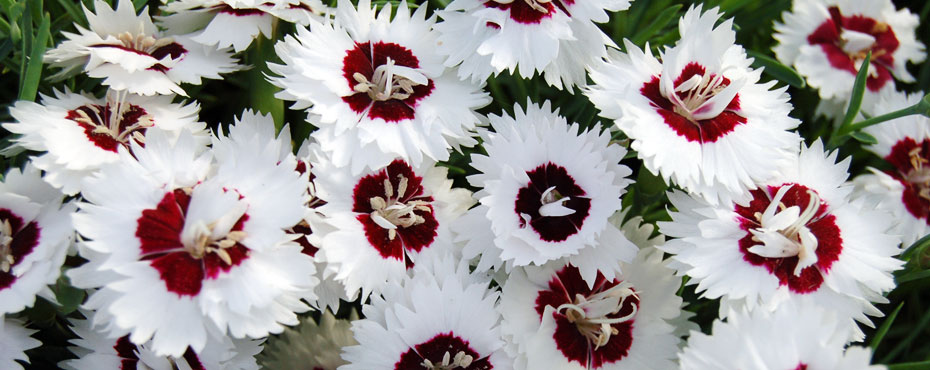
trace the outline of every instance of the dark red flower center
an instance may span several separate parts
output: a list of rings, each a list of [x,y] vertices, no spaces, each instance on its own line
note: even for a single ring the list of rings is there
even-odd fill
[[[807,38],[809,45],[820,45],[829,62],[834,68],[845,70],[854,75],[857,73],[857,66],[865,57],[868,52],[872,51],[871,62],[873,68],[867,80],[867,87],[873,91],[878,91],[893,78],[891,73],[894,63],[893,54],[899,46],[899,42],[894,32],[889,25],[873,18],[858,14],[849,16],[842,15],[838,7],[833,6],[828,9],[831,17],[818,26]]]
[[[552,314],[556,327],[553,337],[557,347],[569,361],[576,362],[581,366],[594,369],[619,361],[628,355],[633,339],[632,335],[635,316],[640,304],[640,300],[632,286],[619,280],[607,281],[599,271],[592,288],[588,287],[575,266],[567,265],[554,275],[548,285],[549,289],[540,291],[537,296],[535,309],[542,321],[546,307],[554,308]]]
[[[525,227],[528,221],[530,227],[544,240],[550,242],[562,242],[579,231],[582,227],[591,207],[591,199],[585,197],[586,193],[567,172],[564,167],[549,162],[526,173],[531,181],[518,191],[515,203],[515,211],[520,220],[520,226]]]
[[[136,370],[139,358],[136,352],[138,347],[130,341],[128,335],[118,338],[113,348],[116,351],[117,355],[120,359],[120,370]]]
[[[182,296],[196,296],[200,292],[204,279],[216,279],[221,272],[228,272],[232,267],[237,266],[249,256],[249,249],[238,242],[244,237],[243,227],[249,216],[243,213],[223,239],[215,240],[210,235],[215,222],[208,225],[188,225],[196,228],[191,241],[186,242],[182,241],[182,233],[185,227],[186,216],[191,199],[190,192],[182,189],[177,189],[165,194],[155,209],[144,210],[137,222],[138,227],[134,235],[140,239],[141,259],[149,261],[150,265],[158,271],[168,290]]]
[[[17,277],[13,274],[13,270],[22,260],[28,256],[39,243],[41,231],[36,221],[25,223],[23,219],[8,209],[0,208],[0,291],[7,289],[16,281]]]
[[[152,36],[141,34],[133,35],[128,32],[116,35],[121,44],[102,44],[92,45],[92,47],[96,47],[115,48],[140,55],[149,56],[158,60],[168,57],[172,59],[177,59],[186,55],[187,51],[183,46],[173,41],[173,38],[168,37],[159,39]],[[171,68],[160,63],[156,63],[147,69],[158,71],[164,73]]]
[[[381,42],[357,43],[355,48],[348,51],[343,61],[343,75],[354,94],[342,98],[355,113],[363,114],[367,109],[367,116],[371,119],[380,118],[387,122],[396,122],[415,118],[415,109],[419,101],[429,95],[435,87],[433,81],[418,71],[420,61],[409,49],[398,44]]]
[[[895,170],[886,173],[898,180],[904,187],[902,199],[906,209],[916,218],[923,219],[930,225],[930,139],[924,139],[920,144],[910,137],[906,137],[895,144],[892,148],[891,152],[885,159],[894,166]]]
[[[469,346],[469,342],[457,336],[451,332],[439,334],[427,341],[416,345],[401,355],[400,359],[395,365],[395,370],[489,370],[493,368],[487,356],[483,357]]]
[[[82,128],[87,138],[96,146],[104,150],[116,152],[119,145],[128,147],[130,140],[134,140],[141,144],[144,143],[144,135],[147,128],[155,126],[152,117],[141,107],[136,105],[123,102],[108,97],[106,105],[91,104],[82,106],[69,111],[65,118],[74,122]]]
[[[213,6],[212,9],[217,12],[222,13],[230,14],[236,16],[244,16],[263,15],[267,13],[259,9],[255,8],[233,8],[227,4],[223,3],[218,5]]]
[[[790,290],[800,294],[813,292],[819,289],[824,280],[823,275],[828,273],[833,263],[838,260],[843,248],[840,230],[835,221],[835,216],[827,212],[828,208],[827,204],[821,200],[815,191],[805,186],[797,184],[784,184],[780,186],[770,186],[752,191],[753,200],[746,206],[736,205],[735,211],[739,216],[740,227],[747,233],[738,243],[744,260],[755,266],[761,266],[779,279],[780,285],[787,285]],[[797,224],[777,231],[793,242],[801,245],[800,233],[805,233],[804,228],[816,239],[816,262],[795,274],[801,254],[782,257],[764,257],[748,250],[763,243],[751,230],[759,231],[768,226],[763,224],[762,219],[766,211],[771,206],[783,211],[790,207],[798,207],[801,215]],[[791,187],[784,194],[778,203],[773,204],[778,192],[784,187]]]
[[[514,0],[509,3],[503,3],[492,0],[488,0],[484,3],[485,7],[500,9],[504,11],[509,11],[510,18],[519,23],[526,24],[539,24],[543,19],[551,17],[555,12],[560,11],[570,17],[571,15],[568,9],[574,2],[573,0],[559,0],[551,1],[529,0]],[[486,25],[497,29],[501,26],[490,22]]]
[[[408,267],[413,264],[406,256],[405,252],[418,252],[431,245],[437,234],[438,223],[435,217],[432,204],[433,198],[425,193],[422,183],[422,177],[417,176],[405,161],[397,159],[379,172],[363,177],[356,185],[353,191],[353,212],[359,213],[356,218],[362,223],[367,240],[380,254],[383,258],[391,258],[407,262]]]
[[[706,102],[728,87],[731,83],[728,78],[711,73],[707,73],[704,67],[697,63],[691,62],[684,67],[680,76],[674,81],[675,91],[663,93],[660,84],[661,76],[655,76],[640,89],[642,95],[650,100],[652,105],[668,126],[672,128],[676,133],[689,141],[703,143],[712,143],[734,130],[737,125],[746,123],[746,118],[739,115],[740,103],[738,92],[721,112],[714,117],[704,118],[712,108]]]

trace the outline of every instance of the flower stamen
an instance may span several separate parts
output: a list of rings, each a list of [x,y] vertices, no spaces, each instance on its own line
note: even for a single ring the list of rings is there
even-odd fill
[[[782,258],[798,256],[799,261],[793,273],[798,277],[803,269],[815,264],[819,260],[815,252],[819,242],[807,225],[814,219],[821,207],[821,200],[815,191],[808,190],[809,200],[803,211],[797,206],[787,206],[780,201],[795,184],[791,184],[780,188],[771,202],[763,213],[756,212],[755,217],[761,227],[748,230],[753,236],[751,240],[758,243],[747,250],[759,256],[769,258]]]
[[[416,69],[399,65],[398,66],[392,58],[387,57],[385,63],[375,68],[370,81],[364,74],[356,72],[352,76],[357,83],[352,89],[357,93],[367,93],[370,99],[374,101],[385,101],[393,99],[400,100],[407,100],[414,91],[414,86],[426,85],[430,82],[427,77]]]
[[[632,320],[638,311],[638,306],[633,303],[631,313],[620,317],[609,317],[619,313],[624,307],[626,299],[631,296],[639,299],[638,294],[632,288],[632,284],[624,282],[609,289],[587,297],[577,293],[574,302],[561,305],[555,310],[560,313],[564,310],[564,315],[570,322],[575,324],[577,329],[589,342],[594,344],[594,351],[610,342],[610,336],[620,334],[612,325]]]
[[[473,356],[467,354],[463,351],[459,351],[454,357],[447,351],[443,354],[442,363],[434,363],[428,359],[424,359],[421,365],[425,368],[431,370],[452,370],[460,367],[464,369],[470,366],[474,360]]]
[[[129,140],[132,139],[144,145],[144,136],[140,131],[154,126],[152,114],[143,114],[136,118],[136,122],[130,126],[123,128],[122,124],[127,112],[133,109],[133,105],[125,101],[128,92],[111,92],[107,96],[107,102],[105,108],[92,104],[82,106],[83,109],[75,109],[77,116],[72,120],[94,128],[92,134],[103,134],[126,146]],[[87,112],[93,112],[93,117]]]
[[[574,214],[576,211],[563,205],[565,202],[571,199],[570,197],[564,197],[557,191],[555,186],[551,186],[541,194],[540,201],[542,204],[539,209],[539,214],[544,217],[559,217]]]
[[[908,173],[904,175],[904,179],[918,190],[918,195],[922,198],[930,200],[930,166],[925,166],[929,161],[921,155],[922,147],[918,146],[911,150],[908,154],[910,159],[911,169]]]
[[[398,183],[396,197],[394,191],[394,187],[389,179],[384,179],[384,191],[385,197],[378,196],[369,198],[369,203],[373,211],[370,214],[373,221],[379,226],[388,230],[388,234],[389,240],[395,240],[398,227],[407,228],[413,226],[422,224],[426,222],[425,218],[415,213],[415,211],[432,212],[428,202],[421,200],[410,200],[404,203],[403,199],[406,194],[409,180],[404,175],[398,175]]]
[[[12,227],[8,219],[4,219],[2,223],[0,223],[0,270],[4,273],[9,273],[15,262],[14,256],[12,254],[12,248],[13,234]]]

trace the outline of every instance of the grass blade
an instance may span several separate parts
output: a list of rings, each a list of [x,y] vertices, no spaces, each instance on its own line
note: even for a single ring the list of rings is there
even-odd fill
[[[37,93],[43,66],[43,57],[46,50],[50,34],[50,14],[45,14],[39,27],[39,31],[34,40],[27,63],[23,84],[20,90],[19,99],[22,100],[33,101]]]
[[[930,361],[922,361],[920,362],[913,362],[907,363],[893,364],[887,365],[888,370],[923,370],[930,369]]]
[[[900,312],[905,302],[901,302],[892,313],[888,316],[877,330],[875,334],[869,344],[873,351],[878,348],[884,337],[887,333],[899,312]]]

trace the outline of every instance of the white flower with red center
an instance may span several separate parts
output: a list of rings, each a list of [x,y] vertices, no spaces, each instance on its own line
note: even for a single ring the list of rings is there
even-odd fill
[[[718,320],[713,323],[712,336],[696,331],[691,332],[687,346],[679,356],[682,370],[716,369],[727,370],[782,370],[786,369],[809,370],[845,369],[852,370],[881,370],[887,367],[879,365],[869,366],[871,352],[868,347],[852,346],[846,348],[848,332],[844,322],[826,308],[810,304],[793,303],[773,312],[756,310],[752,312],[736,311],[729,314],[726,323]]]
[[[488,289],[489,281],[470,274],[468,263],[455,261],[448,257],[432,258],[416,266],[411,277],[407,277],[400,283],[385,288],[384,298],[373,296],[371,303],[363,307],[364,319],[353,322],[352,330],[359,345],[344,348],[342,357],[350,363],[339,368],[342,370],[403,370],[414,369],[437,370],[502,370],[513,369],[510,360],[504,352],[499,329],[500,314],[495,310],[499,294]]]
[[[161,9],[174,14],[158,18],[160,24],[175,32],[192,33],[192,40],[203,44],[220,48],[232,47],[237,53],[246,49],[260,34],[270,39],[272,35],[273,24],[276,18],[306,26],[310,19],[318,16],[327,8],[318,0],[279,0],[275,1],[263,0],[259,1],[237,0],[182,0],[168,3]]]
[[[877,100],[877,93],[883,90],[895,90],[894,79],[912,83],[914,79],[906,69],[907,62],[918,63],[925,59],[924,45],[915,38],[915,31],[919,22],[918,17],[906,9],[896,10],[891,0],[864,1],[852,0],[794,0],[791,12],[783,13],[783,23],[776,22],[774,38],[779,42],[773,49],[778,59],[784,64],[794,66],[806,79],[808,84],[818,89],[821,98],[838,101],[843,104],[850,98],[856,74],[867,53],[872,53],[866,92],[865,107]]]
[[[318,323],[311,317],[303,318],[299,326],[285,330],[280,336],[270,338],[264,346],[261,363],[266,369],[292,369],[335,370],[348,362],[340,357],[342,348],[358,344],[350,329],[352,322],[358,320],[358,313],[353,308],[347,319],[337,319],[330,310],[325,310],[321,316]]]
[[[295,108],[309,107],[314,126],[321,127],[313,135],[339,166],[351,166],[353,173],[361,173],[366,166],[372,169],[383,167],[396,157],[402,157],[416,167],[424,162],[424,156],[437,161],[448,160],[450,149],[477,144],[471,132],[480,121],[474,110],[489,103],[490,99],[479,85],[460,81],[442,63],[442,58],[435,50],[435,32],[430,30],[435,18],[425,19],[427,7],[421,7],[412,15],[403,1],[391,21],[391,6],[387,3],[377,15],[368,0],[360,2],[357,9],[348,1],[340,1],[334,22],[321,23],[312,19],[309,30],[299,26],[296,37],[290,36],[276,45],[276,52],[285,64],[269,64],[270,69],[281,77],[271,77],[272,82],[284,89],[277,97],[297,101]]]
[[[183,130],[189,130],[203,140],[207,140],[204,122],[198,122],[199,105],[193,103],[185,105],[171,103],[171,97],[163,96],[144,97],[110,90],[105,98],[99,99],[81,94],[56,91],[55,96],[43,96],[40,104],[20,100],[10,110],[10,114],[17,121],[3,124],[4,129],[19,135],[14,141],[23,148],[44,153],[32,159],[33,165],[45,171],[44,180],[71,196],[81,191],[81,181],[95,173],[102,165],[118,162],[117,147],[130,148],[129,142],[144,143],[144,136],[147,129],[154,127],[170,132],[174,135]]]
[[[87,181],[83,195],[87,201],[75,218],[76,229],[87,239],[81,249],[92,252],[82,254],[91,262],[70,272],[74,285],[85,288],[101,287],[86,304],[104,311],[113,318],[107,329],[111,332],[129,331],[131,341],[137,345],[151,341],[151,349],[159,355],[181,356],[189,345],[196,352],[203,350],[208,331],[227,332],[234,338],[256,338],[283,331],[283,325],[294,325],[298,321],[295,313],[309,309],[300,299],[313,300],[312,290],[316,282],[313,260],[305,254],[285,231],[301,220],[306,199],[306,177],[295,172],[297,163],[292,155],[282,159],[276,143],[243,134],[260,130],[232,130],[228,136],[214,139],[212,151],[197,145],[189,134],[183,134],[174,142],[159,130],[148,130],[144,148],[132,142],[132,155],[121,149],[119,163],[102,169],[99,175]],[[270,119],[260,120],[243,119],[237,125],[272,125]],[[104,272],[116,272],[116,277],[102,278]]]
[[[0,183],[0,318],[5,314],[18,312],[34,304],[36,295],[40,294],[54,302],[54,296],[46,285],[56,283],[73,235],[71,215],[77,208],[72,202],[63,204],[63,194],[42,181],[40,171],[30,164],[23,170],[11,169]]]
[[[444,19],[434,27],[440,32],[438,51],[447,57],[446,66],[459,66],[459,78],[470,78],[474,81],[484,81],[492,74],[498,74],[506,69],[513,74],[518,70],[522,78],[530,78],[538,71],[549,85],[570,90],[574,85],[585,85],[585,69],[607,55],[607,46],[613,46],[613,42],[595,24],[608,22],[608,13],[627,9],[630,5],[630,0],[600,0],[594,1],[550,0],[455,0],[443,10],[436,12]]]
[[[631,263],[615,263],[615,278],[609,280],[599,273],[593,286],[583,280],[579,269],[571,264],[556,262],[540,267],[515,268],[503,288],[500,310],[503,318],[501,329],[506,339],[514,344],[516,369],[673,369],[679,340],[669,322],[679,316],[682,299],[675,295],[680,282],[669,268],[665,267],[660,255],[643,249]]]
[[[166,34],[158,30],[145,7],[138,16],[131,0],[120,0],[115,10],[102,0],[94,0],[95,13],[85,8],[84,12],[89,24],[89,30],[75,24],[78,33],[63,32],[67,40],[45,53],[45,60],[53,65],[64,69],[58,75],[66,74],[81,68],[91,77],[103,79],[102,84],[116,90],[127,90],[132,93],[141,95],[168,94],[186,95],[179,83],[201,84],[201,78],[220,79],[220,73],[232,72],[241,69],[228,50],[218,50],[195,42],[187,36]]]
[[[891,212],[897,221],[892,231],[902,236],[903,246],[907,247],[930,232],[930,119],[921,115],[911,115],[866,128],[864,131],[877,138],[877,144],[866,147],[891,164],[891,170],[883,172],[872,168],[872,174],[861,175],[854,179],[856,186],[856,196],[863,196],[878,203],[880,208]],[[922,93],[908,95],[903,93],[895,92],[882,95],[871,114],[875,116],[888,113],[914,105],[923,97]]]
[[[590,73],[594,84],[585,92],[604,117],[615,120],[617,127],[633,140],[631,146],[649,170],[693,193],[699,193],[714,202],[742,196],[759,182],[778,174],[778,167],[789,162],[795,154],[800,137],[791,131],[801,122],[788,116],[791,106],[784,88],[771,90],[775,82],[759,83],[761,71],[748,69],[751,63],[742,47],[734,44],[735,36],[731,18],[714,27],[721,15],[716,8],[703,13],[699,7],[691,7],[679,23],[680,41],[656,59],[647,47],[645,51],[626,41],[627,54],[612,53],[609,59]]]
[[[323,236],[318,254],[327,264],[327,269],[335,274],[335,279],[344,284],[347,297],[355,297],[361,288],[363,300],[372,292],[378,294],[385,286],[399,282],[406,274],[407,270],[425,253],[445,253],[449,248],[445,245],[450,239],[448,224],[468,209],[474,202],[469,191],[462,189],[452,189],[446,168],[431,166],[418,168],[401,159],[396,159],[386,167],[353,176],[347,168],[340,168],[320,155],[321,160],[314,165],[315,183],[318,197],[326,203],[318,208],[332,229]]]
[[[116,338],[108,337],[105,333],[93,328],[90,320],[81,320],[71,319],[71,329],[78,337],[69,341],[76,346],[68,348],[79,358],[65,361],[59,364],[60,368],[72,370],[119,369],[141,369],[164,370],[182,369],[201,370],[217,369],[240,370],[259,369],[255,357],[262,350],[261,341],[248,339],[233,340],[227,337],[213,333],[209,336],[203,351],[196,352],[189,348],[180,356],[174,357],[158,355],[150,349],[151,343],[136,345],[126,335]]]
[[[891,223],[890,216],[866,206],[861,200],[849,201],[851,186],[845,185],[849,160],[835,163],[836,153],[825,153],[819,140],[810,147],[804,147],[792,166],[784,167],[781,175],[768,181],[752,192],[749,202],[713,205],[677,191],[669,194],[672,205],[679,211],[670,213],[672,222],[659,222],[660,230],[667,236],[676,238],[658,248],[672,254],[679,274],[691,277],[690,283],[697,284],[697,291],[711,299],[724,297],[722,305],[745,306],[752,310],[761,305],[773,309],[783,300],[807,300],[840,311],[846,316],[867,323],[869,319],[862,313],[879,314],[869,302],[883,302],[881,294],[895,287],[891,272],[900,268],[902,262],[892,257],[898,253],[899,238],[888,234]],[[847,325],[855,326],[851,319]]]
[[[484,130],[480,132],[488,155],[473,154],[471,165],[480,172],[467,178],[470,184],[484,188],[476,194],[482,205],[471,210],[457,230],[468,239],[480,239],[489,222],[494,238],[492,243],[468,243],[476,248],[466,247],[465,258],[471,259],[482,253],[482,267],[498,267],[505,261],[509,266],[540,265],[552,260],[572,256],[614,266],[619,259],[631,260],[636,248],[608,223],[608,218],[621,207],[620,198],[630,181],[626,178],[631,172],[629,168],[619,164],[625,153],[623,147],[610,143],[610,134],[597,127],[583,132],[577,124],[570,124],[550,108],[549,101],[540,106],[528,102],[526,112],[517,104],[514,109],[516,117],[491,115],[490,122],[494,132]],[[612,246],[600,248],[597,239],[610,232]],[[585,273],[586,279],[593,281],[596,271],[591,269]]]
[[[3,369],[18,370],[23,370],[22,365],[16,361],[23,361],[28,363],[28,358],[24,351],[38,347],[43,343],[29,336],[37,331],[24,328],[22,323],[18,320],[5,318],[0,314],[0,365]]]

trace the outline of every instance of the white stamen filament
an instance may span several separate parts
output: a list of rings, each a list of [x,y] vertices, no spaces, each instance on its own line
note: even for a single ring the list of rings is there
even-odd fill
[[[0,272],[9,273],[15,261],[12,251],[13,232],[9,220],[5,219],[0,224]]]
[[[464,351],[460,351],[453,357],[447,350],[443,356],[441,363],[434,363],[428,359],[424,359],[421,365],[425,368],[431,370],[452,370],[460,367],[464,369],[470,366],[474,360],[473,356],[467,355]]]
[[[541,216],[546,217],[559,217],[574,214],[576,211],[563,205],[566,201],[570,200],[570,197],[562,197],[555,188],[555,186],[551,186],[542,193],[540,199],[542,205],[538,211]]]
[[[389,179],[385,179],[383,184],[385,197],[376,196],[369,199],[370,205],[373,211],[370,214],[372,220],[379,226],[388,230],[389,241],[395,239],[398,227],[406,228],[424,223],[426,222],[425,218],[415,213],[415,211],[432,212],[428,202],[420,200],[410,200],[405,203],[402,200],[406,194],[409,180],[402,175],[398,175],[398,183],[396,197],[394,193],[394,187]]]
[[[782,186],[763,213],[756,213],[755,217],[760,224],[760,227],[748,230],[753,234],[752,240],[759,243],[749,248],[749,252],[768,258],[783,258],[797,256],[799,260],[794,272],[794,276],[799,276],[803,269],[815,264],[818,258],[815,252],[819,243],[807,225],[813,220],[822,205],[819,196],[813,191],[808,190],[809,202],[802,212],[798,206],[787,207],[781,200],[794,185]]]
[[[577,293],[574,302],[561,305],[555,310],[560,313],[564,310],[565,317],[571,322],[575,324],[579,332],[588,339],[589,343],[594,343],[594,351],[609,342],[611,336],[619,333],[612,325],[629,321],[633,319],[638,311],[638,306],[633,303],[631,313],[621,317],[611,318],[607,316],[617,314],[622,310],[626,299],[631,296],[638,298],[637,293],[631,289],[632,285],[626,281],[602,292],[586,297]]]
[[[125,128],[120,127],[126,113],[132,108],[132,104],[126,102],[125,100],[128,95],[128,91],[115,92],[112,91],[108,93],[106,106],[102,112],[96,105],[88,105],[82,106],[94,112],[95,117],[91,117],[84,109],[76,109],[75,111],[80,116],[74,120],[94,127],[93,134],[104,134],[109,136],[121,144],[127,144],[130,138],[135,140],[140,143],[144,143],[144,136],[137,130],[146,129],[154,126],[153,118],[149,113],[138,117],[137,122],[130,126]]]
[[[352,89],[358,93],[367,93],[370,98],[375,101],[384,101],[393,99],[402,100],[409,98],[414,91],[414,86],[426,85],[430,82],[427,77],[416,69],[396,64],[392,58],[387,57],[386,62],[375,69],[370,82],[365,75],[357,72],[353,74],[353,78],[357,83]]]

